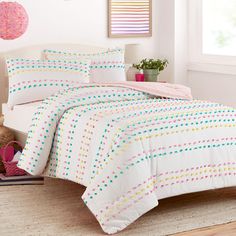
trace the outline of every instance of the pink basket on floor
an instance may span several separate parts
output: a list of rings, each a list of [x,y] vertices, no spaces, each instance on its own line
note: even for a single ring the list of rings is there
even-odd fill
[[[12,162],[13,157],[14,159],[15,149],[13,145],[16,144],[21,148],[21,150],[23,149],[22,145],[19,142],[15,141],[11,141],[4,147],[0,149],[0,154],[2,157],[2,161],[4,165],[6,172],[6,176],[19,176],[26,175],[26,172],[23,170],[17,167],[18,161]]]

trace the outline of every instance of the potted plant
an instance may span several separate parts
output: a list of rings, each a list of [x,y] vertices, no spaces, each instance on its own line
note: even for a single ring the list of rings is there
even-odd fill
[[[134,64],[133,66],[139,70],[143,70],[144,76],[146,81],[151,82],[155,82],[157,81],[157,77],[160,73],[162,71],[167,67],[168,63],[169,62],[165,59],[163,60],[157,59],[142,59],[139,64]]]

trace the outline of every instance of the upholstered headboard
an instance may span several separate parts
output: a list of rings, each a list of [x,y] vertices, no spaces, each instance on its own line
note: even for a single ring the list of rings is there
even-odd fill
[[[1,113],[1,109],[2,103],[6,102],[7,100],[8,82],[8,78],[5,61],[8,58],[21,58],[36,59],[40,59],[42,50],[46,49],[50,49],[70,51],[77,51],[83,53],[91,53],[100,52],[106,50],[106,47],[100,46],[87,45],[77,44],[46,44],[42,45],[37,45],[20,48],[16,50],[4,52],[0,52],[0,115]]]

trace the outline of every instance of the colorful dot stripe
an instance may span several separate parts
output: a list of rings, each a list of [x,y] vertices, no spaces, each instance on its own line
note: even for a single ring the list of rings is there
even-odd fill
[[[10,77],[24,73],[41,72],[61,72],[74,73],[83,72],[89,74],[89,70],[90,62],[88,61],[81,62],[73,61],[75,62],[64,61],[46,60],[48,61],[41,60],[37,60],[17,59],[10,59],[12,60],[7,60],[7,65],[9,77]]]
[[[94,101],[99,102],[99,99],[104,100],[108,97],[109,99],[109,91],[116,91],[116,93],[112,93],[112,99],[119,100],[122,94],[128,98],[126,99],[133,99],[134,96],[142,98],[145,98],[147,95],[144,93],[124,88],[109,88],[111,89],[101,87],[100,93],[97,91],[93,93],[89,92],[86,94],[82,94],[78,95],[76,92],[79,88],[71,88],[64,92],[60,92],[56,95],[50,98],[46,99],[38,109],[33,119],[33,123],[31,126],[32,130],[29,132],[28,139],[26,143],[25,151],[22,155],[22,161],[25,154],[30,151],[28,148],[28,144],[30,144],[30,140],[35,140],[35,135],[37,128],[37,122],[40,118],[41,115],[45,116],[45,112],[44,112],[48,105],[50,104],[56,99],[60,100],[59,97],[63,94],[61,102],[53,108],[53,111],[46,111],[46,112],[50,114],[45,117],[49,120],[44,122],[44,126],[47,132],[48,131],[55,128],[58,120],[61,116],[61,112],[67,107],[70,107],[73,103],[73,106],[77,105],[83,105],[86,100]],[[40,134],[34,147],[34,150],[38,150],[38,152],[34,151],[34,155],[40,156],[42,152],[39,148],[40,145],[44,145],[47,139],[49,138],[48,133],[43,133],[45,134]],[[30,166],[33,162],[32,157],[30,157],[31,161],[27,164],[32,168],[26,167],[27,171],[32,173],[34,170],[34,165]],[[64,96],[69,94],[74,91],[75,93],[74,99],[65,99]],[[96,88],[96,87],[88,85],[83,88],[90,87]],[[81,90],[83,86],[81,86],[80,88]],[[55,116],[56,112],[58,114]]]
[[[120,48],[116,48],[114,49],[110,49],[106,51],[102,52],[94,53],[84,53],[68,52],[59,51],[55,50],[45,49],[43,52],[45,56],[50,55],[55,55],[55,54],[59,56],[100,56],[109,55],[118,54],[116,53],[122,54],[124,53],[124,49]]]
[[[154,149],[149,152],[147,151],[143,153],[139,153],[135,156],[134,156],[126,162],[121,166],[116,167],[116,171],[114,170],[109,179],[107,175],[103,180],[102,179],[103,185],[98,185],[96,186],[98,187],[94,189],[100,189],[100,192],[104,190],[114,183],[115,180],[119,177],[123,175],[131,169],[139,165],[148,160],[152,160],[158,158],[171,157],[175,158],[177,154],[181,154],[189,152],[197,151],[207,149],[211,150],[214,149],[225,148],[229,147],[234,146],[236,147],[236,143],[235,139],[229,142],[217,143],[212,143],[210,142],[205,144],[192,146],[193,147],[180,148],[176,150],[170,150],[161,152],[158,148],[158,150]],[[99,193],[95,194],[97,196],[98,194]]]
[[[192,189],[199,184],[210,188],[212,180],[218,186],[231,186],[236,176],[236,163],[233,155],[236,149],[236,138],[235,134],[236,124],[236,114],[235,109],[216,104],[196,100],[192,101],[173,99],[156,98],[146,93],[136,91],[132,89],[113,86],[86,84],[69,88],[45,99],[38,108],[33,118],[25,148],[18,165],[32,174],[43,173],[47,176],[66,179],[85,185],[87,189],[83,195],[83,200],[95,215],[102,226],[107,229],[111,223],[122,221],[124,214],[134,211],[140,205],[148,201],[153,205],[150,201],[169,192],[181,192],[181,188]],[[120,187],[125,181],[130,181],[125,185]],[[173,166],[168,164],[173,162]],[[120,188],[120,193],[116,190]]]
[[[91,74],[96,71],[99,70],[111,70],[113,71],[117,69],[118,70],[122,69],[123,72],[125,70],[124,55],[124,49],[118,48],[116,49],[112,49],[104,52],[94,53],[83,53],[65,52],[53,50],[49,50],[47,49],[43,51],[43,54],[44,58],[48,59],[79,60],[83,59],[87,59],[91,60],[91,66],[90,64]]]
[[[152,116],[155,118],[148,119],[142,113],[142,115],[138,122],[133,120],[140,116],[135,113],[131,120],[128,122],[127,120],[127,129],[121,129],[114,133],[117,136],[112,138],[114,141],[110,148],[110,153],[105,153],[101,151],[105,150],[104,146],[108,146],[106,142],[108,140],[105,135],[102,136],[104,141],[102,141],[97,154],[97,157],[100,157],[100,161],[98,161],[99,158],[94,159],[100,166],[94,165],[96,172],[94,169],[93,173],[97,175],[99,174],[98,169],[105,169],[101,161],[102,157],[106,156],[103,164],[109,164],[109,161],[114,160],[110,156],[114,157],[115,156],[121,155],[120,151],[124,152],[127,149],[123,148],[122,150],[122,146],[127,147],[133,142],[140,140],[144,140],[146,136],[144,134],[149,133],[148,139],[154,137],[168,135],[174,132],[173,131],[169,132],[169,130],[175,129],[174,133],[175,132],[186,132],[193,131],[190,129],[180,129],[183,127],[192,127],[203,125],[202,129],[198,128],[198,130],[202,130],[206,128],[205,123],[202,121],[205,116],[200,115],[201,112],[190,116],[186,119],[182,118],[178,120],[178,125],[176,119],[172,119],[167,122],[168,116],[164,116],[164,122],[162,117],[158,115],[158,110],[152,110]],[[214,115],[209,117],[212,118],[206,123],[216,122],[219,124],[222,122],[230,122],[234,123],[235,119],[230,114],[228,118],[223,115],[224,119],[219,118],[215,119]],[[118,153],[114,152],[117,148]],[[191,121],[192,117],[195,122]],[[104,132],[108,132],[107,128]],[[130,127],[129,122],[132,122]],[[162,130],[167,130],[163,133]],[[110,123],[109,125],[111,128],[112,126]],[[152,128],[156,126],[158,128]],[[92,176],[93,179],[96,176]],[[154,132],[154,135],[151,133]]]
[[[30,89],[44,87],[63,87],[67,88],[73,86],[73,87],[77,85],[81,84],[81,81],[65,80],[61,80],[45,79],[41,79],[39,80],[25,81],[14,83],[16,84],[12,83],[12,84],[9,88],[9,93],[13,93],[17,91],[29,90]]]
[[[187,170],[188,174],[181,176],[174,176],[171,182],[168,183],[164,180],[158,180],[157,174],[150,177],[145,181],[141,184],[134,187],[111,203],[100,210],[99,214],[95,215],[98,217],[99,221],[104,223],[108,222],[112,219],[116,218],[121,212],[126,210],[133,205],[137,204],[139,200],[143,199],[147,193],[147,192],[152,193],[160,188],[166,188],[175,185],[177,185],[205,180],[210,178],[215,179],[222,176],[236,176],[236,163],[226,163],[218,165],[221,167],[216,167],[208,165],[207,167],[201,167],[193,168],[193,171]],[[84,202],[86,200],[83,198]]]

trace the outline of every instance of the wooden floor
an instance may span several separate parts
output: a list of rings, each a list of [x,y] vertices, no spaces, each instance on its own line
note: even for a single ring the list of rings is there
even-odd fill
[[[236,222],[234,222],[232,223],[226,224],[217,226],[200,229],[195,230],[186,232],[184,233],[175,234],[174,236],[236,236]]]

